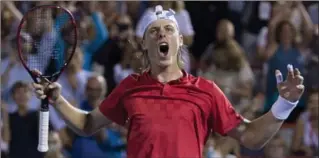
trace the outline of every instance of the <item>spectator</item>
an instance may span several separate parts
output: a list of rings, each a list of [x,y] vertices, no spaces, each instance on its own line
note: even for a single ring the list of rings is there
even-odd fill
[[[214,81],[224,92],[236,108],[240,109],[242,104],[247,104],[246,100],[250,99],[252,90],[253,78],[253,74],[248,62],[243,51],[237,42],[233,38],[233,26],[230,21],[226,20],[221,20],[218,26],[217,33],[218,43],[212,47],[212,45],[210,45],[205,53],[201,64],[205,66],[208,65],[208,69],[201,74],[204,77]],[[225,28],[227,30],[221,30]],[[224,32],[225,34],[221,34]]]
[[[121,146],[123,146],[119,132],[109,129],[102,129],[93,136],[89,137],[74,136],[73,141],[71,152],[72,157],[81,158],[103,158],[108,157],[117,158],[121,158],[124,153],[121,149]],[[94,109],[99,105],[103,98],[106,92],[106,81],[102,76],[96,75],[89,78],[86,87],[86,99],[81,104],[81,109],[83,110],[90,111]]]
[[[281,20],[278,24],[272,23],[269,26],[268,33],[269,39],[264,55],[265,53],[267,67],[266,80],[266,90],[265,109],[264,107],[265,112],[269,110],[271,105],[272,105],[278,96],[276,87],[277,83],[273,75],[276,69],[280,70],[286,78],[287,70],[286,65],[291,64],[298,68],[303,74],[305,66],[302,54],[302,50],[308,46],[312,35],[312,26],[311,22],[307,16],[309,16],[304,10],[304,6],[300,3],[295,7],[297,7],[302,11],[304,19],[305,28],[302,35],[302,41],[297,41],[297,36],[298,34],[293,24],[286,20]],[[304,108],[305,101],[303,97],[300,101],[297,108],[295,108],[293,113],[292,113],[287,121],[295,121],[296,118]],[[285,8],[288,9],[289,12],[289,8]]]
[[[12,99],[10,93],[11,87],[12,89],[13,84],[20,80],[22,80],[28,82],[33,82],[32,78],[30,76],[21,63],[18,58],[18,54],[16,48],[17,47],[12,47],[12,52],[10,52],[9,56],[2,60],[1,63],[1,72],[0,70],[1,78],[1,85],[2,99],[7,102],[8,106],[7,107],[8,112],[11,113],[17,110],[17,106],[16,105]],[[40,103],[38,99],[33,95],[32,96],[29,103],[30,106],[28,108],[35,110],[39,108]],[[32,39],[29,35],[24,33],[23,35],[22,33],[22,39],[27,40],[25,41],[32,40]],[[16,37],[9,37],[9,39],[11,38],[10,42],[14,45],[16,41]],[[25,44],[22,49],[26,49],[29,50],[31,46],[25,43]]]
[[[97,71],[102,72],[102,73],[107,80],[108,90],[108,92],[111,92],[116,85],[116,83],[114,79],[114,66],[121,61],[121,59],[123,56],[124,50],[126,45],[129,44],[128,41],[133,41],[133,29],[131,21],[129,15],[121,15],[121,16],[117,18],[115,24],[113,24],[110,32],[114,32],[109,40],[107,40],[104,44],[95,54],[93,58],[95,67],[95,71]],[[96,68],[100,68],[100,70],[96,70]]]
[[[62,94],[67,97],[66,98],[66,99],[71,102],[75,104],[72,105],[80,105],[80,104],[83,99],[85,95],[85,84],[87,80],[91,74],[91,72],[84,70],[81,66],[83,62],[83,54],[80,48],[78,47],[77,47],[73,56],[72,59],[69,64],[66,68],[64,72],[57,81],[63,86]],[[66,54],[69,55],[71,54]]]
[[[62,153],[62,143],[59,137],[59,134],[57,132],[53,132],[53,131],[49,133],[49,137],[48,141],[49,147],[49,151],[45,154],[45,158],[64,158],[63,154]]]
[[[239,156],[239,147],[235,140],[229,137],[224,137],[217,134],[214,134],[213,137],[209,138],[208,142],[206,143],[208,144],[207,148],[205,152],[207,154],[205,154],[207,158],[214,158],[218,157],[229,158],[237,158],[235,157]]]
[[[319,74],[317,73],[312,73],[314,72],[318,72],[319,70],[319,30],[319,25],[316,25],[314,30],[314,34],[313,39],[310,46],[311,50],[311,51],[307,57],[306,62],[305,82],[305,84],[308,89],[315,90],[319,90],[319,84],[318,82],[319,78]]]
[[[308,11],[313,23],[315,24],[319,24],[319,19],[318,21],[319,17],[318,14],[319,8],[319,4],[315,2],[312,2],[312,4],[308,6]]]
[[[10,133],[9,144],[9,157],[12,158],[30,157],[35,158],[42,158],[45,156],[37,150],[38,140],[38,116],[37,112],[28,110],[28,103],[30,99],[31,95],[31,90],[28,83],[21,81],[17,81],[12,87],[12,97],[15,102],[18,106],[18,110],[16,112],[9,114],[9,129]]]
[[[84,53],[83,68],[88,71],[91,70],[92,61],[92,57],[95,52],[100,48],[107,39],[108,37],[108,33],[107,28],[103,22],[100,12],[97,11],[97,6],[96,2],[83,2],[75,13],[75,14],[79,16],[77,20],[78,20],[78,25],[80,25],[79,29],[80,41],[80,48],[82,49],[82,53]],[[61,26],[65,25],[63,21],[63,16],[66,16],[64,15],[59,15],[56,19],[56,24]],[[59,43],[60,50],[66,50],[69,49],[64,47],[68,44],[63,42]],[[73,7],[75,6],[68,6],[68,8]],[[68,40],[64,38],[65,41],[69,41]],[[89,34],[85,33],[89,32]]]
[[[299,118],[298,119],[292,144],[292,150],[296,155],[297,156],[318,156],[319,147],[318,140],[318,131],[319,117],[318,113],[319,109],[319,100],[318,96],[319,94],[318,92],[314,92],[310,94],[309,95],[309,96],[307,104],[307,110],[301,114]]]
[[[242,20],[243,21],[244,29],[242,36],[241,43],[248,57],[252,56],[254,52],[258,35],[259,32],[262,27],[267,25],[268,21],[270,17],[271,9],[271,2],[267,1],[250,1],[252,2],[247,2],[244,12]]]
[[[1,138],[0,142],[1,156],[3,158],[7,158],[8,154],[8,146],[10,139],[9,121],[9,116],[7,110],[7,106],[2,100],[1,102],[1,117],[0,122]]]
[[[230,21],[234,24],[235,28],[235,38],[238,43],[241,43],[241,37],[243,26],[242,22],[242,18],[244,13],[247,2],[243,1],[228,1],[227,3],[228,13],[228,17]]]
[[[85,96],[85,85],[87,81],[91,74],[91,72],[84,70],[81,66],[83,62],[83,54],[80,48],[78,47],[77,47],[74,54],[72,59],[67,67],[58,80],[59,83],[64,87],[61,93],[65,95],[67,100],[76,106],[79,106],[83,100]],[[58,132],[64,146],[65,145],[69,145],[70,141],[68,137],[67,136],[67,131],[65,123],[63,120],[54,108],[50,108],[50,121],[52,125],[54,130]],[[66,54],[69,55],[71,54]]]
[[[124,79],[131,74],[135,72],[131,66],[133,54],[135,50],[134,51],[134,46],[131,45],[133,44],[131,41],[131,44],[126,44],[126,45],[122,47],[124,47],[121,59],[121,61],[115,65],[113,69],[114,73],[114,81],[118,84]]]

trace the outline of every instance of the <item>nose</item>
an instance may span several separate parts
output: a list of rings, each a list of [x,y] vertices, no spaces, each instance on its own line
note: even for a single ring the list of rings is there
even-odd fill
[[[164,28],[160,28],[158,35],[158,38],[161,39],[166,37],[165,31]]]

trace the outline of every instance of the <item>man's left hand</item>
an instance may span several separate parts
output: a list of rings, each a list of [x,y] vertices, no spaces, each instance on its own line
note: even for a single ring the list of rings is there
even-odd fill
[[[276,74],[278,93],[279,91],[280,96],[291,102],[295,102],[299,100],[302,95],[304,91],[304,87],[303,82],[304,78],[302,77],[300,71],[296,68],[295,70],[292,65],[289,64],[287,67],[288,71],[288,73],[287,77],[285,81],[283,81],[283,77],[281,72],[278,70],[276,70]]]

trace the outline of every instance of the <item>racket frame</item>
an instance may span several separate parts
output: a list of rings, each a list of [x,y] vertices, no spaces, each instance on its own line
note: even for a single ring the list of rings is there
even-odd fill
[[[77,33],[78,33],[75,19],[72,13],[67,9],[58,5],[39,5],[41,6],[36,6],[27,11],[24,15],[19,24],[18,29],[16,36],[17,42],[17,48],[19,56],[19,58],[23,66],[28,72],[34,81],[35,83],[39,84],[37,78],[44,79],[47,81],[51,81],[49,83],[57,81],[59,77],[65,69],[70,62],[71,61],[76,49],[77,43]],[[67,13],[71,23],[75,32],[74,37],[74,43],[72,46],[72,50],[71,54],[59,71],[55,72],[53,75],[49,76],[40,75],[32,72],[26,63],[24,59],[22,50],[21,33],[24,24],[28,15],[29,14],[34,11],[38,9],[47,9],[45,8],[50,9],[61,9],[66,13]],[[41,104],[39,120],[39,136],[38,151],[43,152],[47,152],[48,150],[49,125],[49,99],[47,96],[45,99],[41,100]],[[52,80],[48,79],[52,78]]]

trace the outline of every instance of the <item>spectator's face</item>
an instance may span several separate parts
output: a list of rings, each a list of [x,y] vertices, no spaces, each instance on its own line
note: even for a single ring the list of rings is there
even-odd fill
[[[290,24],[286,24],[282,27],[280,37],[282,43],[289,44],[291,44],[293,40],[294,37],[292,29],[293,29],[292,26],[288,25]]]
[[[20,108],[21,108],[25,109],[27,105],[29,100],[30,100],[31,94],[29,87],[19,87],[21,88],[17,88],[13,94],[13,99],[18,106]]]
[[[216,36],[217,40],[217,41],[221,42],[226,40],[232,38],[234,31],[234,27],[231,22],[230,22],[226,20],[221,20],[218,25],[216,30],[217,32],[216,31],[217,38]]]
[[[143,41],[143,45],[144,49],[146,49],[148,53],[148,57],[151,63],[151,65],[155,66],[155,65],[163,68],[166,67],[177,64],[177,58],[178,52],[182,44],[183,39],[179,32],[175,23],[170,20],[162,19],[153,22],[148,28],[145,33],[145,37]]]
[[[116,24],[116,29],[117,29],[119,33],[118,34],[118,38],[120,43],[119,43],[121,47],[124,47],[127,43],[128,40],[133,38],[133,33],[135,32],[133,32],[131,19],[126,15],[122,15],[124,16],[121,16],[118,20]]]
[[[316,94],[311,94],[313,95],[309,96],[308,105],[308,110],[311,114],[311,117],[318,119],[319,103],[318,93],[314,93]]]
[[[102,98],[103,96],[103,89],[106,88],[102,86],[104,86],[101,82],[97,77],[91,77],[93,78],[89,78],[89,80],[87,82],[86,87],[86,91],[87,99],[91,101],[96,101]]]

